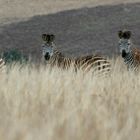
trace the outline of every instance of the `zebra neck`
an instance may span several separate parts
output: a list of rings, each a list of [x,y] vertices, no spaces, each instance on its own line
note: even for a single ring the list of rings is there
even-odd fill
[[[61,61],[64,57],[64,55],[60,52],[58,50],[54,50],[54,53],[50,60],[50,63],[53,65],[55,65]]]
[[[64,55],[62,53],[55,49],[54,51],[54,55],[52,56],[57,57],[64,57]]]
[[[126,56],[124,59],[125,64],[126,64],[128,69],[136,69],[137,67],[137,62],[135,61],[133,51],[131,50]]]
[[[129,61],[129,62],[133,60],[132,49],[129,53],[128,52],[124,58],[124,61]]]

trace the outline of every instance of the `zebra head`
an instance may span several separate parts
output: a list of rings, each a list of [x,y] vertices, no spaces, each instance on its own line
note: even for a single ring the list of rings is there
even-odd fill
[[[54,46],[55,46],[53,42],[55,37],[53,34],[42,34],[42,38],[44,42],[42,45],[42,52],[43,56],[45,59],[46,60],[50,60],[51,56],[53,56],[54,52]]]
[[[123,58],[124,57],[131,51],[131,40],[130,42],[131,32],[129,31],[120,31],[119,30],[118,35],[120,39],[119,42],[119,46],[120,52]]]

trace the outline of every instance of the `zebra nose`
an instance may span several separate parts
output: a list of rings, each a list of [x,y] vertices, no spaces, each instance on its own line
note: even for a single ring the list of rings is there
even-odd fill
[[[124,58],[126,55],[127,54],[125,50],[122,50],[122,57]]]
[[[50,56],[48,52],[47,52],[44,57],[45,57],[45,60],[49,60],[50,58]]]

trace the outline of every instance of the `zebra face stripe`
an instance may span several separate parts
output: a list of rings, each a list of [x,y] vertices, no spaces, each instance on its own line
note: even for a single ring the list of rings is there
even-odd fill
[[[46,43],[42,45],[42,54],[45,58],[47,53],[47,55],[49,59],[52,55],[53,56],[54,51],[53,46],[53,44],[46,44]]]
[[[129,39],[120,39],[119,42],[119,46],[120,52],[121,54],[125,52],[125,53],[129,53],[130,52],[131,42]]]

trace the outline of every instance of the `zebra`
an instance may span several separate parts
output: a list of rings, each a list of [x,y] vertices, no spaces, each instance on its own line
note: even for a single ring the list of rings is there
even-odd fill
[[[60,51],[58,51],[54,43],[55,37],[53,34],[42,34],[42,40],[45,42],[42,45],[42,54],[45,61],[52,66],[62,67],[60,68],[65,69],[67,69],[73,66],[75,71],[77,71],[79,69],[83,70],[85,72],[89,72],[87,71],[93,70],[93,73],[100,74],[108,75],[111,69],[111,65],[110,61],[106,60],[108,59],[98,55],[89,55],[78,57],[72,57],[72,58],[64,56]]]
[[[126,65],[128,70],[137,71],[138,71],[140,64],[140,50],[136,48],[133,48],[132,45],[133,45],[130,39],[131,37],[131,33],[132,35],[131,31],[125,30],[120,30],[118,33],[119,39],[120,37],[119,42],[119,47],[121,55],[124,60],[124,62]]]
[[[5,67],[6,67],[4,59],[0,58],[0,74],[5,72]]]

